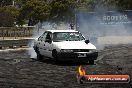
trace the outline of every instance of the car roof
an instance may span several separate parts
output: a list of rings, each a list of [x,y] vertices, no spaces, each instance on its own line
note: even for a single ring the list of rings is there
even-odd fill
[[[75,30],[45,30],[53,33],[56,32],[79,32]]]

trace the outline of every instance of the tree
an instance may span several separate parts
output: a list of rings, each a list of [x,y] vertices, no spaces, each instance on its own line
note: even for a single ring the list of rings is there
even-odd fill
[[[132,0],[116,0],[118,1],[116,5],[117,5],[120,10],[132,10]]]
[[[21,13],[18,20],[20,21],[28,19],[29,20],[28,25],[34,25],[40,21],[41,22],[45,20],[48,20],[48,18],[50,14],[50,6],[46,3],[40,0],[29,0],[23,3],[26,3],[24,4],[23,5],[20,12],[21,12]]]
[[[10,27],[14,26],[18,15],[19,15],[19,10],[16,8],[11,6],[7,6],[5,7],[1,7],[0,10],[0,19],[1,17],[0,22],[0,26]]]
[[[12,0],[0,0],[0,5],[1,7],[9,5],[12,5]]]
[[[52,20],[63,21],[68,21],[68,20],[73,18],[74,16],[74,9],[76,6],[76,1],[74,0],[53,0],[50,4],[52,9],[51,10],[50,17]]]
[[[87,9],[89,11],[95,11],[99,9],[112,10],[131,10],[132,8],[132,0],[82,0],[84,1],[80,4],[84,4],[80,6],[85,8],[83,9]]]
[[[104,11],[109,10],[127,10],[127,9],[131,10],[132,8],[132,0],[1,0],[0,3],[1,7],[0,8],[0,13],[1,19],[0,26],[9,24],[8,25],[8,26],[15,25],[12,23],[17,22],[17,24],[22,25],[26,23],[27,23],[30,25],[35,25],[36,23],[45,21],[49,20],[57,22],[59,21],[72,22],[73,22],[75,17],[75,13],[79,10],[96,11],[104,9],[106,10]],[[16,1],[14,2],[16,3],[14,7],[12,5],[12,1]]]

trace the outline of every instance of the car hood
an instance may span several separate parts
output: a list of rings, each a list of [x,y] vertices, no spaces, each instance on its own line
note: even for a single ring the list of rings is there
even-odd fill
[[[96,49],[96,48],[93,44],[89,43],[87,44],[83,41],[63,41],[61,42],[53,42],[53,45],[58,48],[63,49]]]

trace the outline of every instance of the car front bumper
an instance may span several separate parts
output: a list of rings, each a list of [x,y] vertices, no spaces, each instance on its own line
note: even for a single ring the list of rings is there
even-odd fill
[[[98,56],[98,52],[71,52],[73,53],[69,52],[70,53],[66,52],[59,52],[57,55],[58,59],[61,60],[74,60],[72,61],[79,60],[86,60],[87,61],[92,60],[96,60]]]

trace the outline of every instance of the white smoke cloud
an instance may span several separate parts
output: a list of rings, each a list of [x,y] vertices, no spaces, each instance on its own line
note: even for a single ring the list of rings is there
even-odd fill
[[[37,40],[39,36],[40,36],[45,32],[43,31],[49,30],[53,30],[57,29],[61,30],[62,29],[63,30],[70,29],[69,26],[69,24],[67,23],[63,23],[63,22],[58,24],[49,22],[44,22],[42,23],[38,23],[35,27],[34,29],[32,38],[36,40]],[[29,41],[30,49],[28,50],[28,54],[30,55],[30,58],[36,58],[37,57],[36,53],[33,48],[34,42],[34,41],[30,42]]]
[[[131,20],[129,20],[128,16],[127,18],[127,14],[118,12],[119,11],[112,11],[114,12],[109,11],[109,12],[104,9],[98,8],[98,10],[96,9],[95,11],[97,12],[82,12],[78,14],[77,13],[78,17],[77,20],[79,25],[79,29],[78,29],[87,39],[91,39],[89,40],[96,45],[98,49],[103,49],[104,45],[98,44],[98,39],[99,37],[112,36],[121,36],[123,39],[123,36],[130,36],[132,33],[131,28],[130,24],[132,24]],[[111,43],[112,45],[112,41],[111,39]],[[120,41],[119,43],[121,43]]]

